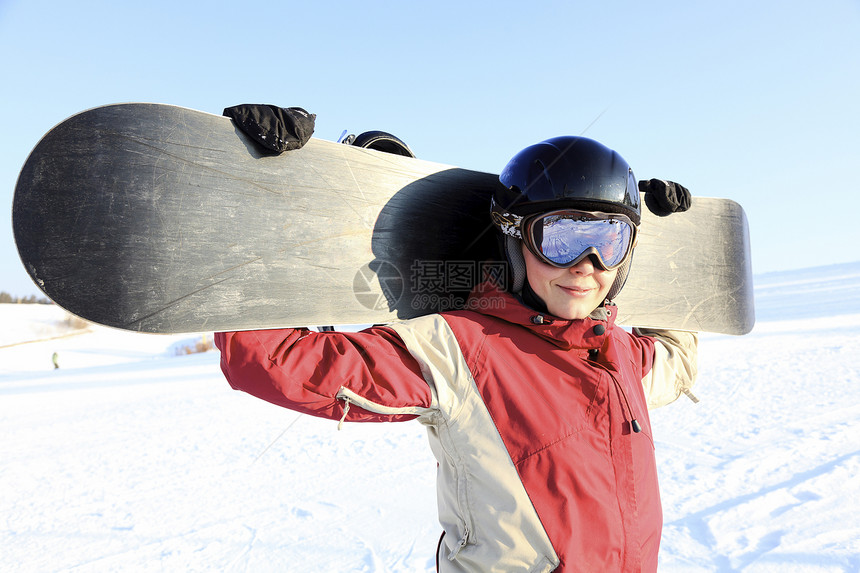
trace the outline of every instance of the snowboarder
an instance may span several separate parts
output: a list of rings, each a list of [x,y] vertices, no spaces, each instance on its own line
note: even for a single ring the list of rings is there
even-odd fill
[[[465,308],[351,333],[293,329],[216,333],[222,370],[232,387],[293,410],[341,421],[418,421],[426,426],[438,467],[439,517],[443,530],[436,557],[439,571],[656,571],[662,521],[653,439],[647,410],[673,401],[692,386],[696,375],[696,333],[637,329],[630,333],[614,324],[617,313],[611,299],[622,289],[633,257],[641,211],[637,181],[623,157],[599,143],[582,137],[560,137],[528,147],[512,158],[499,177],[504,186],[493,199],[492,214],[510,270],[506,281],[489,280],[475,288]],[[689,192],[674,183],[653,180],[645,184],[671,212],[689,207]]]

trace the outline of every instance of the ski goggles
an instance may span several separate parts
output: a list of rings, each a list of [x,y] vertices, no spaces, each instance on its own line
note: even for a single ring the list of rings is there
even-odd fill
[[[593,256],[603,270],[612,270],[621,266],[629,257],[636,242],[637,229],[630,219],[624,215],[566,209],[562,209],[523,217],[500,210],[494,204],[492,213],[493,221],[504,234],[523,240],[527,247],[540,261],[558,268],[568,268],[574,266],[586,257]]]

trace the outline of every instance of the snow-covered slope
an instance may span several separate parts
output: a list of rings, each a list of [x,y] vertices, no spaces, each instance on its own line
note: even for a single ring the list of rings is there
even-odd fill
[[[694,406],[681,400],[652,414],[664,502],[664,530],[660,571],[860,571],[860,322],[860,264],[853,264],[760,276],[756,287],[757,325],[751,334],[740,338],[703,335],[700,345],[700,378],[695,391],[702,403]]]
[[[86,333],[12,346],[16,342],[64,335],[63,312],[55,307],[0,305],[0,497],[0,569],[12,571],[432,571],[439,530],[435,517],[434,464],[419,424],[349,424],[337,433],[336,424],[283,410],[229,389],[218,368],[218,352],[177,356],[176,348],[194,344],[195,338],[139,335],[96,327]],[[663,495],[665,523],[660,571],[860,571],[860,322],[860,263],[757,276],[757,326],[747,337],[702,336],[697,406],[685,399],[652,413]],[[50,358],[56,351],[61,369],[55,371]]]

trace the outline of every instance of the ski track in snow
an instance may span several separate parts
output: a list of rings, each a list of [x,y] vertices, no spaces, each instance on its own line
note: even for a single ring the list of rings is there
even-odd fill
[[[63,312],[54,306],[0,305],[4,331],[0,343],[0,546],[3,571],[337,571],[386,572],[435,570],[434,553],[440,531],[435,514],[435,466],[420,424],[348,424],[338,433],[337,423],[295,414],[231,390],[220,374],[217,352],[177,357],[175,348],[194,343],[195,337],[141,335],[96,327],[86,334],[13,346],[6,345],[64,335]],[[860,348],[860,263],[757,276],[756,297],[758,322],[750,336],[701,335],[697,406],[685,398],[652,413],[665,514],[660,571],[739,571],[860,572]],[[51,356],[57,351],[61,368],[53,371]]]

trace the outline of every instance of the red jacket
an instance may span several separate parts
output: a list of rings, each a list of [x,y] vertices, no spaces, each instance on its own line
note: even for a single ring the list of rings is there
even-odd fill
[[[282,406],[318,416],[353,421],[391,421],[417,418],[428,427],[431,447],[439,463],[438,490],[441,523],[446,531],[439,555],[441,571],[656,571],[662,517],[648,408],[671,401],[692,384],[695,373],[695,334],[653,331],[650,336],[633,335],[614,325],[614,315],[580,320],[562,320],[530,310],[510,295],[483,284],[483,292],[471,298],[470,310],[449,312],[355,333],[313,333],[302,329],[215,334],[222,353],[222,368],[231,386]]]

